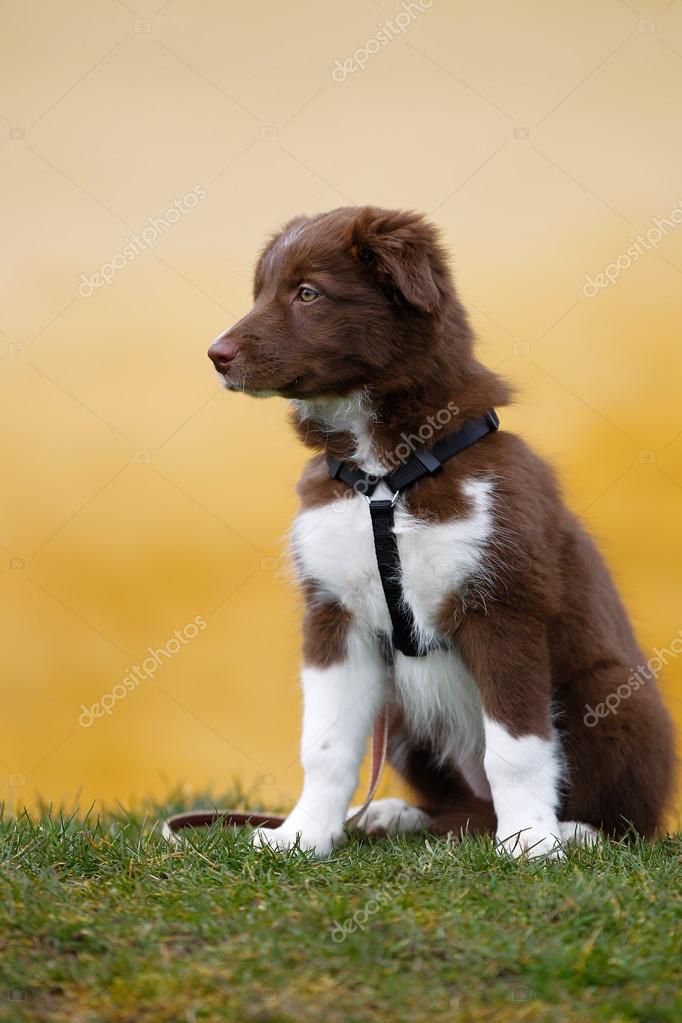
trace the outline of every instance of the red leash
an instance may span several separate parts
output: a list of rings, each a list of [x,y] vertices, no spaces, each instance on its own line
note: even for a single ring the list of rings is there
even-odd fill
[[[201,809],[175,814],[163,823],[162,834],[165,839],[176,844],[181,840],[176,832],[188,827],[208,826],[218,823],[226,827],[263,827],[276,829],[284,822],[285,818],[260,811],[211,810]],[[374,725],[372,740],[372,755],[371,774],[365,801],[353,816],[346,821],[347,827],[354,827],[368,808],[378,788],[386,758],[388,731],[388,711],[385,706],[377,716]]]

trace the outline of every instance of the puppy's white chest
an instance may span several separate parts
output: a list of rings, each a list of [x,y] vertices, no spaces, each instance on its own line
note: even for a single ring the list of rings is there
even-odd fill
[[[421,641],[426,648],[438,637],[438,621],[446,597],[458,592],[471,579],[481,575],[484,550],[492,529],[490,482],[477,480],[469,482],[464,489],[473,506],[469,515],[443,523],[427,523],[410,516],[396,503],[395,528],[400,559],[403,596],[409,605]],[[294,525],[293,542],[301,577],[314,581],[321,593],[343,605],[352,614],[355,626],[370,633],[391,633],[391,623],[378,571],[369,509],[365,498],[356,495],[300,514]],[[482,717],[478,687],[456,650],[439,648],[421,657],[407,657],[396,653],[393,676],[394,694],[403,710],[410,732],[428,741],[436,734],[440,734],[439,749],[443,760],[451,758],[462,765],[480,755],[483,741]]]
[[[378,571],[368,503],[361,495],[353,495],[323,506],[303,511],[296,519],[293,532],[293,548],[302,578],[314,581],[323,593],[342,604],[353,615],[356,622],[371,631],[390,633],[390,620]],[[484,548],[492,529],[490,506],[490,482],[482,480],[471,480],[463,486],[473,509],[468,515],[445,522],[429,523],[411,516],[397,501],[395,515],[395,530],[400,558],[403,595],[410,608],[421,639],[427,641],[435,638],[439,612],[448,596],[459,591],[481,568]]]

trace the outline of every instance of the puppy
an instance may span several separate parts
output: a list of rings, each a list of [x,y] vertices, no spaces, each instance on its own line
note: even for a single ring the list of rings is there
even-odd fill
[[[388,761],[417,794],[419,807],[390,799],[372,803],[360,822],[370,834],[422,829],[494,834],[502,851],[548,856],[565,840],[590,841],[597,828],[615,837],[632,830],[649,837],[659,828],[671,787],[673,752],[671,724],[604,562],[576,517],[565,507],[551,469],[503,424],[434,468],[428,452],[510,402],[508,385],[474,358],[472,329],[456,294],[437,231],[417,213],[351,207],[293,220],[267,243],[255,268],[254,309],[216,340],[208,353],[227,388],[259,397],[278,395],[291,401],[293,426],[312,453],[298,486],[301,507],[293,528],[293,552],[304,596],[303,659],[302,795],[280,829],[257,831],[254,841],[284,848],[296,844],[325,856],[344,835],[344,823],[373,721],[383,707],[389,711]],[[393,509],[388,542],[395,544],[398,599],[390,606],[380,572],[368,501],[367,480]],[[417,481],[394,493],[382,480],[420,453],[431,466]],[[413,649],[405,652],[396,646],[395,614],[408,618]],[[588,713],[616,692],[621,697],[617,711],[592,721]]]

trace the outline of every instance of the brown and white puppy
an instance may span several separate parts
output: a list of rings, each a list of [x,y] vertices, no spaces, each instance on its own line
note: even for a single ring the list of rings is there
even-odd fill
[[[597,828],[618,837],[631,828],[648,837],[659,827],[671,787],[673,760],[671,725],[650,672],[641,675],[642,656],[605,564],[579,522],[564,505],[551,469],[518,437],[502,429],[480,441],[399,495],[394,518],[405,594],[422,647],[439,646],[420,658],[388,653],[391,624],[377,569],[367,500],[328,474],[326,452],[371,473],[386,474],[418,444],[430,445],[465,422],[509,401],[507,384],[475,359],[471,327],[457,297],[436,231],[419,215],[367,207],[341,209],[291,222],[266,245],[255,270],[255,307],[212,344],[209,354],[228,389],[292,399],[294,425],[313,454],[298,485],[301,507],[293,529],[293,548],[305,600],[303,655],[302,795],[280,830],[257,832],[255,840],[286,848],[296,842],[324,856],[339,841],[373,719],[384,703],[391,707],[389,762],[418,794],[419,810],[397,799],[373,802],[363,820],[368,832],[428,829],[495,833],[503,850],[544,854],[555,852],[557,840],[589,840]],[[617,711],[588,728],[586,711],[627,688]]]

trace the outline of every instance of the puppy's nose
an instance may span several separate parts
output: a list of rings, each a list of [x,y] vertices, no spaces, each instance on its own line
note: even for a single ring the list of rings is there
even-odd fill
[[[238,347],[235,341],[227,337],[223,337],[216,340],[211,346],[208,351],[208,356],[212,361],[218,372],[224,372],[228,369],[230,364],[237,354]]]

